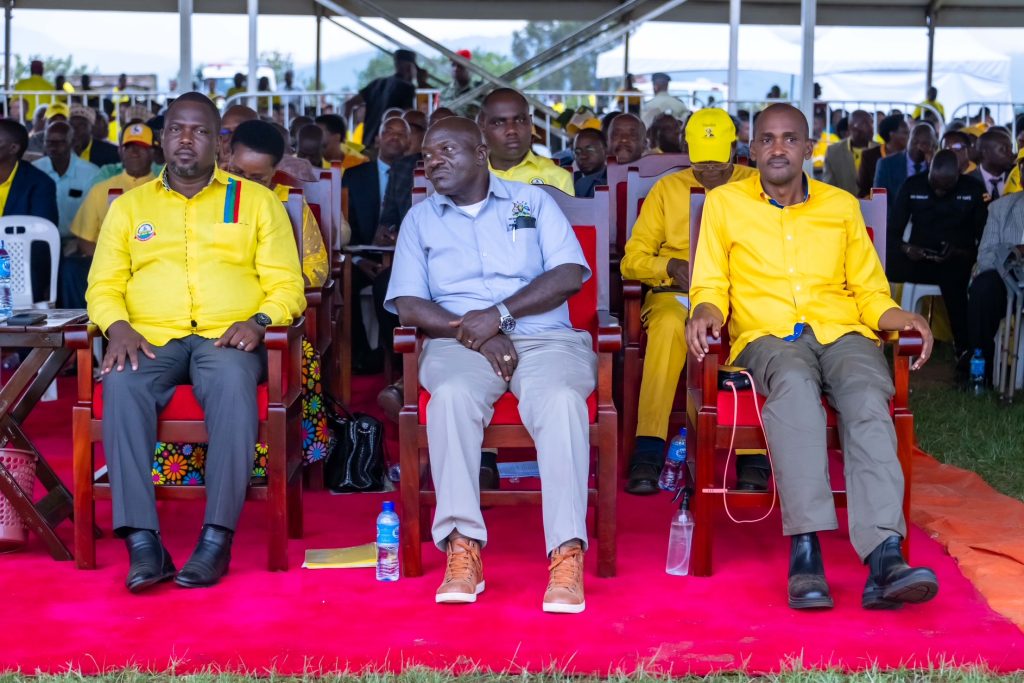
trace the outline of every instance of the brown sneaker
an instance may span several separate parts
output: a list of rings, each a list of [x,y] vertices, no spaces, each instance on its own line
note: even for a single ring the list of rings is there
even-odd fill
[[[475,541],[462,536],[449,540],[447,552],[447,566],[444,579],[435,596],[436,603],[472,603],[476,601],[476,596],[484,591],[485,585],[482,569],[482,561],[480,555],[480,545]]]
[[[551,554],[550,579],[543,599],[543,611],[554,613],[579,613],[585,610],[585,604],[583,582],[584,550],[578,543],[562,545]]]

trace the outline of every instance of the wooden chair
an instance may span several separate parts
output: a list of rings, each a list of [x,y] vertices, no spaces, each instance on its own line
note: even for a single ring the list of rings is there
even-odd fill
[[[266,483],[248,488],[247,499],[259,499],[268,501],[268,566],[270,570],[287,570],[287,539],[303,537],[301,486],[302,459],[300,377],[304,320],[300,317],[290,326],[273,326],[268,328],[265,339],[268,356],[268,381],[258,387],[259,439],[269,446]],[[75,555],[78,568],[96,568],[94,535],[95,499],[110,499],[110,489],[105,466],[94,472],[94,444],[102,440],[103,382],[94,380],[93,341],[101,336],[97,326],[90,324],[70,327],[67,337],[69,347],[77,350],[78,378],[78,401],[72,410],[73,452]],[[201,410],[190,385],[182,385],[158,418],[157,440],[169,442],[207,442],[208,438]],[[157,499],[203,499],[205,491],[202,486],[156,486]]]
[[[594,225],[606,211],[607,198],[579,199],[560,193],[559,204],[572,225],[594,275],[569,302],[570,318],[574,326],[591,332],[598,357],[598,377],[596,390],[588,399],[591,421],[589,432],[591,446],[597,450],[595,485],[588,489],[588,503],[594,505],[598,554],[598,575],[605,577],[615,575],[617,469],[616,465],[617,413],[612,398],[612,355],[621,349],[621,329],[615,319],[598,307],[598,280],[603,274],[597,255],[599,237]],[[435,494],[429,487],[431,481],[427,456],[426,407],[430,395],[419,386],[418,372],[422,338],[415,328],[400,327],[395,330],[395,351],[404,354],[404,404],[399,417],[401,488],[403,514],[402,549],[407,577],[422,575],[421,547],[422,537],[429,534],[429,508],[435,504]],[[533,442],[519,418],[516,398],[507,392],[496,402],[494,417],[484,433],[483,447],[532,448]],[[481,491],[481,505],[540,504],[540,491]]]
[[[765,399],[748,389],[739,392],[738,408],[734,410],[732,393],[718,391],[718,367],[729,358],[729,342],[727,330],[723,325],[721,340],[708,336],[709,351],[702,362],[690,354],[686,364],[687,390],[687,449],[691,456],[690,468],[694,478],[693,512],[695,524],[691,572],[698,577],[711,575],[714,512],[727,497],[729,508],[738,510],[770,506],[773,496],[772,492],[746,492],[728,490],[723,494],[716,470],[716,453],[729,448],[734,421],[736,425],[735,449],[766,449],[766,441],[755,411],[754,401],[763,406]],[[891,407],[897,438],[897,454],[904,478],[903,513],[909,524],[914,437],[913,416],[908,407],[910,358],[921,353],[922,341],[919,334],[903,332],[898,335],[885,333],[884,339],[893,344],[895,392]],[[691,268],[698,238],[703,195],[693,195],[691,203]],[[823,397],[827,418],[827,442],[830,450],[840,449],[836,413]],[[836,507],[846,507],[846,490],[833,490]],[[903,540],[903,554],[909,558],[909,537]],[[885,233],[884,226],[874,230],[874,240]]]

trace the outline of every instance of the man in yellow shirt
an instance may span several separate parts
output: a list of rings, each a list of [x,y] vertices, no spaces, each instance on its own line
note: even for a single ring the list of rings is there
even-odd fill
[[[923,351],[912,367],[918,370],[931,354],[932,335],[924,318],[901,310],[890,297],[888,281],[865,227],[857,200],[847,193],[804,176],[801,164],[813,154],[805,117],[797,108],[779,103],[763,111],[756,121],[752,149],[760,176],[721,186],[707,194],[690,292],[693,311],[685,333],[688,346],[700,360],[708,352],[707,333],[718,337],[728,315],[732,363],[749,369],[759,393],[767,397],[763,410],[764,427],[782,506],[783,533],[791,538],[789,605],[797,609],[833,607],[816,532],[838,528],[829,481],[822,391],[836,410],[844,452],[850,539],[861,560],[870,568],[861,603],[866,609],[890,609],[931,599],[939,589],[932,570],[907,566],[899,546],[907,528],[902,509],[904,483],[896,452],[896,436],[888,405],[895,389],[874,331],[917,330],[924,338]]]
[[[68,308],[83,308],[86,304],[85,298],[87,279],[100,230],[109,208],[109,190],[119,189],[125,192],[155,179],[152,169],[153,153],[153,132],[146,124],[133,124],[125,130],[119,152],[124,168],[123,172],[92,187],[76,213],[70,227],[70,232],[76,239],[75,252],[64,256],[62,260],[60,281],[61,299]]]
[[[529,103],[519,91],[507,88],[498,88],[484,98],[477,122],[483,132],[489,151],[490,171],[501,179],[532,184],[551,185],[574,197],[574,185],[572,175],[549,159],[542,158],[532,153],[532,120]]]
[[[14,86],[14,91],[33,92],[55,91],[55,86],[44,77],[44,63],[39,60],[33,60],[30,65],[30,76],[18,81]],[[36,111],[39,105],[53,102],[53,95],[29,95],[23,98],[26,103],[26,111],[32,113]]]
[[[244,502],[252,466],[252,449],[258,438],[257,385],[267,371],[263,337],[268,324],[289,324],[305,307],[302,275],[290,224],[281,202],[266,187],[228,175],[215,167],[220,116],[213,102],[200,93],[186,93],[176,99],[166,113],[162,140],[168,165],[160,177],[130,191],[113,203],[101,229],[90,274],[87,295],[89,315],[109,339],[102,367],[105,402],[103,441],[111,480],[114,528],[128,546],[130,565],[126,586],[134,593],[171,578],[184,588],[215,585],[228,569],[233,532]],[[179,574],[161,541],[151,475],[158,414],[174,395],[177,385],[190,383],[205,415],[210,455],[205,469],[207,504],[204,525],[194,554]]]
[[[636,442],[631,458],[626,492],[641,495],[658,493],[657,483],[662,462],[671,409],[687,352],[684,337],[688,306],[690,243],[690,188],[711,188],[758,174],[754,169],[732,164],[736,141],[735,125],[725,110],[707,107],[690,116],[684,131],[693,167],[669,175],[656,183],[646,198],[625,250],[620,268],[624,279],[640,280],[647,288],[641,317],[647,331],[647,345],[637,411]]]
[[[912,117],[917,120],[922,120],[922,114],[932,114],[927,110],[923,107],[930,107],[936,110],[941,118],[944,120],[945,114],[943,105],[937,101],[937,89],[934,87],[928,87],[926,94],[926,100],[924,101],[913,110]]]
[[[360,153],[361,144],[345,141],[346,126],[343,118],[336,114],[321,114],[315,118],[315,124],[322,130],[322,157],[321,164],[324,169],[330,169],[333,162],[341,161],[342,171],[368,162],[370,158]]]
[[[277,167],[284,155],[285,143],[283,138],[273,125],[263,121],[255,120],[240,124],[232,137],[232,153],[228,171],[233,174],[257,183],[274,191],[279,200],[287,203],[290,187],[273,183],[273,178]],[[327,279],[329,266],[327,254],[319,227],[308,204],[303,199],[302,246],[302,269],[307,285],[320,288]]]

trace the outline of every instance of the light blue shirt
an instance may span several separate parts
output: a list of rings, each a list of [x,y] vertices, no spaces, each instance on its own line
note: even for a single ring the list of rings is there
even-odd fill
[[[543,190],[529,184],[505,181],[491,174],[488,195],[476,219],[455,205],[447,196],[435,193],[411,209],[402,222],[384,308],[396,314],[395,299],[408,296],[433,301],[449,312],[460,316],[472,310],[485,309],[510,297],[543,273],[563,264],[578,264],[586,270],[584,280],[591,275],[581,248],[568,222],[554,200]],[[550,311],[517,319],[516,334],[530,335],[570,328],[568,305],[564,303]]]
[[[385,163],[378,158],[376,161],[378,171],[379,191],[380,202],[383,204],[390,170],[390,165]]]
[[[59,223],[58,227],[62,240],[71,237],[70,227],[77,212],[93,184],[94,177],[99,173],[99,169],[96,165],[83,160],[73,153],[67,170],[63,176],[59,176],[54,169],[49,157],[40,158],[32,164],[49,176],[56,184]]]

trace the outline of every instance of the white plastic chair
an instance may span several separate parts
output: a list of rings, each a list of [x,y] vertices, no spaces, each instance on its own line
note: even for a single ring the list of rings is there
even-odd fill
[[[57,296],[59,262],[61,251],[60,237],[57,227],[48,220],[32,216],[0,216],[0,235],[11,258],[12,274],[12,299],[14,308],[54,308]],[[44,302],[34,303],[31,284],[30,265],[31,243],[35,241],[46,242],[49,246],[51,265],[49,293],[49,299]]]

